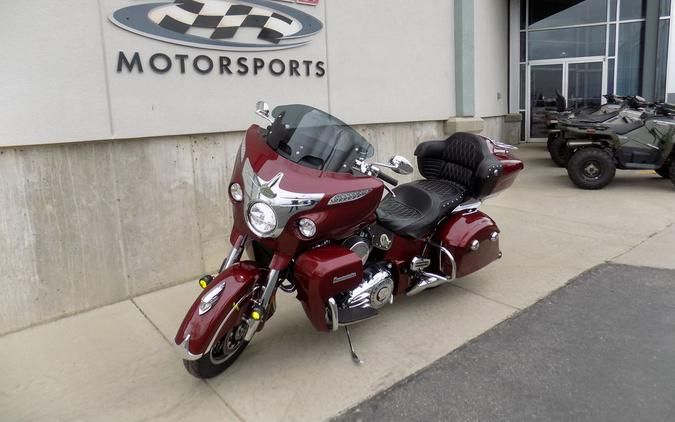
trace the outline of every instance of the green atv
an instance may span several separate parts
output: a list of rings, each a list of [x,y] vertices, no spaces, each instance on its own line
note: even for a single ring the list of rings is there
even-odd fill
[[[639,120],[644,112],[651,113],[644,109],[648,106],[642,97],[618,97],[611,95],[605,95],[607,103],[593,111],[578,111],[561,113],[551,126],[547,142],[547,148],[554,163],[565,168],[574,151],[567,147],[565,132],[568,128],[578,126],[586,127],[590,125],[621,125]]]
[[[566,147],[573,152],[567,166],[568,175],[575,185],[583,189],[601,189],[613,180],[616,169],[635,170],[654,170],[662,177],[671,179],[675,186],[675,153],[673,148],[675,132],[675,105],[659,104],[655,106],[653,115],[643,115],[643,119],[629,123],[608,125],[604,124],[591,124],[566,127],[565,133]]]

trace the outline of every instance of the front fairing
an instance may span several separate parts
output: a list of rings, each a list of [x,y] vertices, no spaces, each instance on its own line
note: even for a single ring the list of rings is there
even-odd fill
[[[281,156],[268,146],[263,136],[263,131],[258,125],[252,125],[247,132],[234,166],[231,183],[239,183],[244,190],[244,201],[233,201],[233,239],[240,235],[246,235],[279,254],[292,258],[299,251],[325,239],[341,239],[371,224],[376,219],[374,214],[382,197],[383,185],[378,179],[346,173],[325,172],[300,165]],[[256,201],[264,202],[273,207],[277,216],[277,228],[269,237],[263,237],[255,233],[247,222],[248,208]],[[297,220],[304,217],[312,219],[317,227],[317,234],[311,239],[304,238],[297,228]],[[328,203],[336,194],[361,191],[365,194],[357,200],[335,204]]]

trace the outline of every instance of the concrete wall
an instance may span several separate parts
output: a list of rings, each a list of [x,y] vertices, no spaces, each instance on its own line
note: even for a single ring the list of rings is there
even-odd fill
[[[0,334],[41,322],[122,300],[126,298],[196,278],[204,273],[216,270],[229,247],[230,210],[227,194],[231,160],[236,155],[243,133],[230,133],[13,148],[0,148],[0,292]],[[420,141],[443,138],[443,122],[361,125],[356,128],[376,147],[378,160],[400,153],[414,159],[412,152]],[[417,175],[398,177],[407,182]]]

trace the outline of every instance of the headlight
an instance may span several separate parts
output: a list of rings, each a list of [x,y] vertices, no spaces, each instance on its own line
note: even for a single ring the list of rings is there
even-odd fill
[[[241,186],[237,183],[233,183],[230,187],[229,191],[232,198],[237,202],[241,202],[243,198],[243,192]]]
[[[268,204],[261,202],[256,202],[250,207],[248,215],[250,228],[257,234],[263,236],[271,234],[275,230],[277,223],[277,219],[274,211]]]
[[[316,226],[314,222],[310,219],[306,218],[301,218],[298,223],[298,228],[301,234],[306,237],[309,238],[313,237],[316,233]]]

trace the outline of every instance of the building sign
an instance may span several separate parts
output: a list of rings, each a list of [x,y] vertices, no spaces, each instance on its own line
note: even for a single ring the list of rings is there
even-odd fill
[[[261,52],[295,48],[311,42],[311,38],[323,29],[323,22],[295,6],[267,0],[228,1],[224,0],[177,0],[172,3],[151,3],[128,6],[117,10],[110,16],[110,21],[121,28],[142,36],[169,43],[212,50],[252,52]],[[275,76],[322,77],[326,74],[325,63],[321,61],[293,59],[234,57],[223,55],[215,57],[203,54],[177,54],[172,57],[160,52],[144,58],[137,52],[119,51],[116,66],[117,73],[128,72],[143,73],[146,68],[156,73],[165,73],[177,68],[182,74],[191,71],[201,74],[217,72],[224,75],[257,75],[263,71]],[[292,3],[307,5],[317,5],[319,0],[298,0]]]

